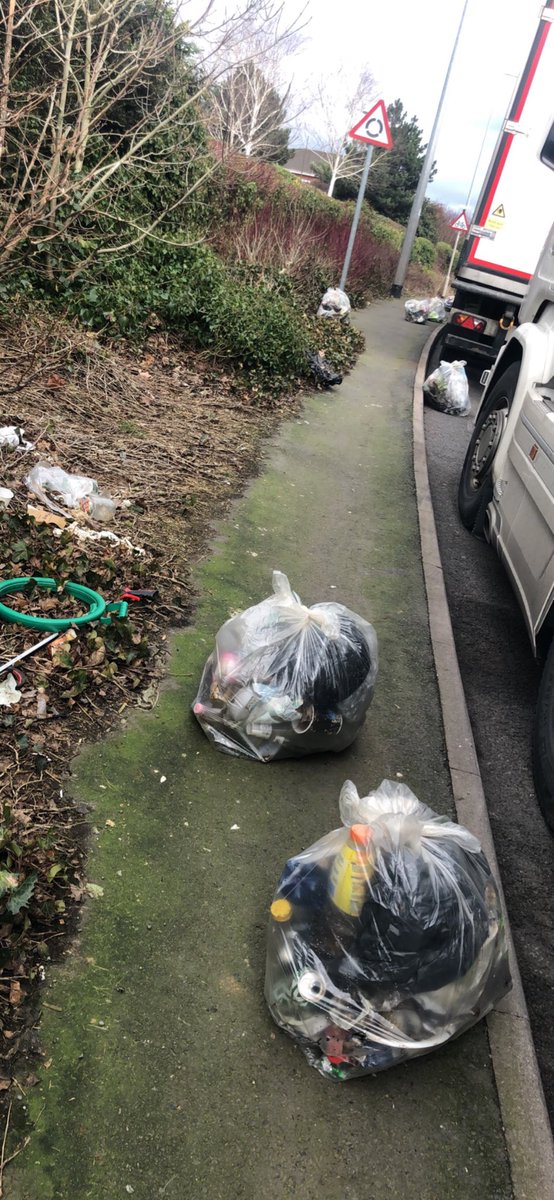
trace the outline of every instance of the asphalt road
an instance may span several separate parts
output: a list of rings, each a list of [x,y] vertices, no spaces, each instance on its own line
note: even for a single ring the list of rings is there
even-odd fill
[[[472,537],[461,524],[456,501],[458,479],[481,390],[476,381],[472,385],[472,415],[466,421],[425,409],[425,424],[430,484],[455,640],[521,973],[550,1117],[554,1124],[554,1027],[551,1021],[554,977],[554,841],[541,816],[535,796],[531,770],[531,731],[541,670],[534,660],[518,604],[492,547]]]

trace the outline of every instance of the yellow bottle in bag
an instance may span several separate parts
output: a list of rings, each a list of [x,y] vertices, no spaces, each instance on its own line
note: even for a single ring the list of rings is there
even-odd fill
[[[330,872],[329,895],[335,906],[348,916],[359,917],[366,898],[369,881],[373,873],[372,831],[370,826],[359,824],[351,826],[346,842],[335,858]]]

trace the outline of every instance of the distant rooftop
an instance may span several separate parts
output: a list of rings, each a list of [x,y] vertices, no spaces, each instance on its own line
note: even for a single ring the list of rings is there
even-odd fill
[[[308,148],[299,148],[292,151],[292,156],[285,165],[286,169],[296,174],[316,178],[316,174],[312,163],[330,158],[332,156],[320,151]]]

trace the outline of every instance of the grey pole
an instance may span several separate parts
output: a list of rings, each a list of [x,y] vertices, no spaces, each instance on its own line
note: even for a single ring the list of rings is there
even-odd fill
[[[373,153],[373,146],[369,144],[367,151],[358,194],[347,248],[339,284],[340,289],[344,291],[349,268],[354,244],[363,202]]]
[[[459,243],[460,233],[461,232],[457,231],[454,247],[453,247],[448,268],[443,287],[442,295],[446,297],[450,281],[454,261]]]
[[[401,296],[415,238],[431,170],[444,100],[469,0],[465,0],[456,36],[437,109],[419,181],[413,202],[394,281],[391,290],[391,295],[395,297]]]

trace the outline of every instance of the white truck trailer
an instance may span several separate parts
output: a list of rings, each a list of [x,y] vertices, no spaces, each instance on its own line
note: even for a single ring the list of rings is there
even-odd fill
[[[554,216],[554,0],[549,0],[542,7],[534,40],[504,121],[461,254],[454,281],[455,295],[448,322],[441,330],[432,348],[429,366],[432,370],[441,359],[462,359],[487,367],[495,360],[509,330],[517,323],[519,310]]]

